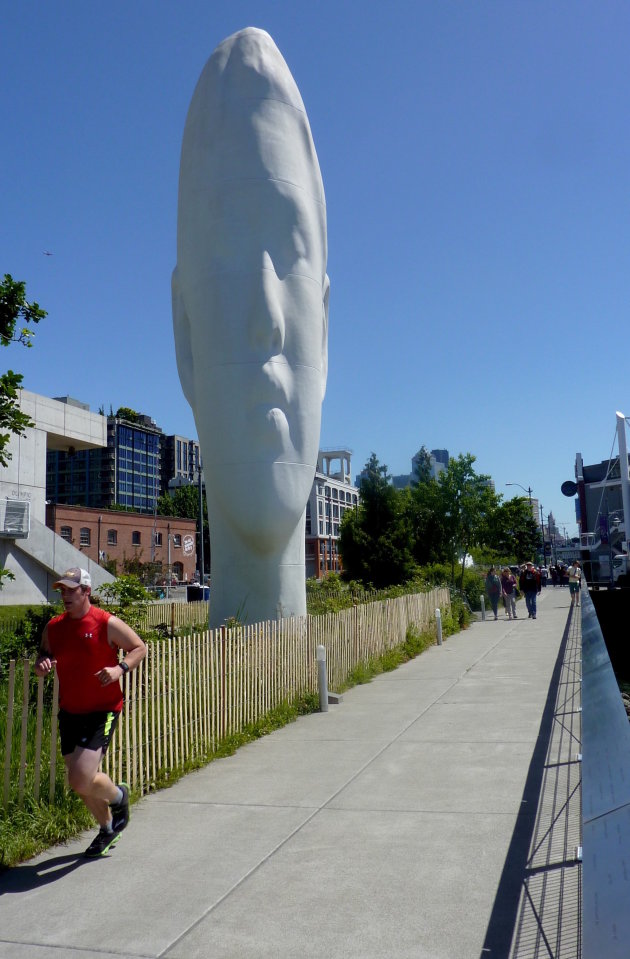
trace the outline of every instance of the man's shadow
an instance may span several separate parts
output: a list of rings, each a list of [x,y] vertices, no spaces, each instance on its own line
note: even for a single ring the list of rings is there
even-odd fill
[[[64,878],[80,866],[85,865],[93,861],[84,857],[83,853],[73,853],[50,858],[36,864],[27,864],[9,868],[0,872],[0,895],[30,891]]]

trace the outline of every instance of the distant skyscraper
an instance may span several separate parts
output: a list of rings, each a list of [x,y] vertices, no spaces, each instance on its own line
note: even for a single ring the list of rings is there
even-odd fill
[[[448,450],[444,449],[435,449],[431,451],[431,455],[435,458],[436,462],[444,465],[444,467],[447,467],[449,463],[449,455]]]
[[[163,436],[161,464],[161,470],[162,492],[167,492],[169,488],[198,482],[201,460],[199,442],[178,435]]]

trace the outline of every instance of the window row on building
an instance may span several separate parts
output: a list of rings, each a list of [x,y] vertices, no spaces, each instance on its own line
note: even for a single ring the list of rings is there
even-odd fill
[[[197,525],[195,520],[176,517],[157,516],[125,511],[109,511],[62,504],[48,504],[46,510],[46,524],[56,533],[83,552],[86,556],[102,565],[116,563],[118,572],[122,571],[122,562],[136,559],[143,563],[154,563],[172,571],[179,581],[193,581],[197,567]]]

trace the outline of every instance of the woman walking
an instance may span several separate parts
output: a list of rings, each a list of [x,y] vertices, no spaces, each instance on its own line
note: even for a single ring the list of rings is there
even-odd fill
[[[502,571],[501,582],[504,603],[507,613],[508,619],[517,619],[516,606],[516,578],[507,566]]]
[[[501,581],[495,570],[495,566],[491,566],[486,577],[485,585],[486,591],[490,601],[494,615],[494,619],[498,620],[498,604],[502,591]]]

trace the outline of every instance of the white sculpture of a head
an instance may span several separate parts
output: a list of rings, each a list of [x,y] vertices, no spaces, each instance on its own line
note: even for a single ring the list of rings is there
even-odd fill
[[[219,44],[203,70],[191,102],[184,131],[180,170],[176,266],[172,283],[176,354],[181,384],[194,413],[204,463],[211,541],[211,626],[234,614],[251,621],[305,613],[304,552],[304,511],[314,477],[327,372],[328,297],[326,215],[322,180],[305,108],[292,75],[269,34],[250,27]]]

